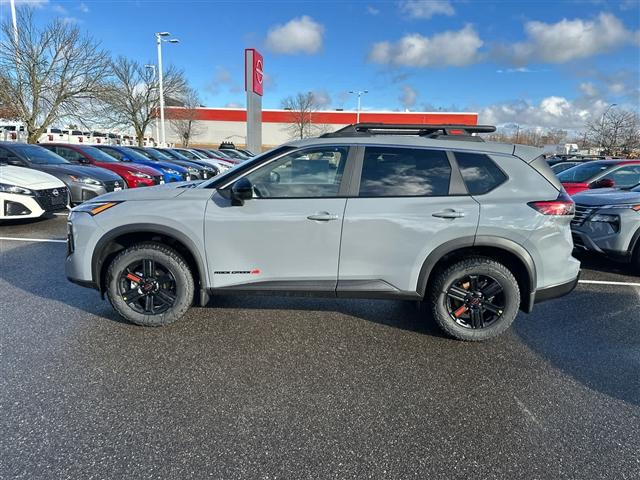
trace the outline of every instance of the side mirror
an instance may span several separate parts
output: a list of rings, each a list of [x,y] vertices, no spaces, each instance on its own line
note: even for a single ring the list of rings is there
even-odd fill
[[[605,188],[614,188],[615,186],[615,181],[611,179],[607,178],[603,178],[603,179],[597,181],[591,184],[590,188],[594,189]]]
[[[22,161],[16,156],[12,155],[9,155],[6,159],[6,160],[9,165],[18,166],[22,166],[24,165]]]
[[[253,187],[251,182],[244,177],[235,181],[231,187],[231,193],[232,205],[236,206],[240,206],[244,205],[244,201],[253,198]]]

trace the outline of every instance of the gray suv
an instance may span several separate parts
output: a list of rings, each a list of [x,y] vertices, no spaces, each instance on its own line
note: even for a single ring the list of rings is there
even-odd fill
[[[537,148],[484,142],[475,133],[495,131],[494,127],[358,124],[315,138],[291,142],[251,159],[208,181],[130,190],[109,194],[73,210],[69,219],[67,273],[69,280],[105,292],[116,312],[135,324],[153,326],[165,325],[181,318],[192,304],[207,305],[211,295],[242,292],[415,300],[427,302],[438,325],[454,338],[475,341],[493,338],[508,328],[520,310],[530,312],[536,302],[570,293],[577,283],[580,264],[574,257],[570,226],[575,207]]]
[[[579,249],[606,255],[610,258],[624,262],[631,263],[636,273],[640,274],[640,184],[628,189],[602,189],[588,190],[573,196],[576,203],[576,214],[571,224],[575,247]]]

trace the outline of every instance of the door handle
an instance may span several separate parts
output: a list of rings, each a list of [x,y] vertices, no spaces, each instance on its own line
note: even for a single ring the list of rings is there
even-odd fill
[[[445,210],[433,213],[432,216],[435,217],[439,218],[452,219],[461,218],[465,216],[465,213],[461,211],[453,209],[445,209]]]
[[[323,221],[325,222],[335,220],[339,219],[338,215],[329,213],[330,212],[317,212],[319,213],[312,214],[308,216],[307,215],[307,219],[315,221]]]

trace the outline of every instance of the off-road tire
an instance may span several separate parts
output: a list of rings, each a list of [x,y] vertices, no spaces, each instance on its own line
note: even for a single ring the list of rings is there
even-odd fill
[[[109,265],[107,273],[107,296],[114,309],[125,319],[132,323],[143,326],[166,326],[179,319],[185,314],[193,302],[194,294],[194,282],[192,273],[187,263],[175,250],[163,244],[152,242],[144,242],[130,247],[119,253]],[[149,315],[137,312],[123,299],[119,291],[118,284],[120,276],[127,266],[134,262],[143,259],[150,259],[159,263],[169,270],[175,278],[176,298],[172,307],[162,313]]]
[[[453,264],[436,273],[428,295],[430,300],[433,317],[437,324],[445,333],[454,338],[465,341],[483,341],[497,337],[510,327],[518,314],[520,303],[520,291],[517,281],[509,269],[499,262],[485,257],[470,257]],[[467,275],[487,275],[496,280],[503,288],[505,303],[502,315],[492,324],[486,327],[478,329],[467,328],[457,323],[450,315],[447,306],[447,292],[450,286],[458,279]]]

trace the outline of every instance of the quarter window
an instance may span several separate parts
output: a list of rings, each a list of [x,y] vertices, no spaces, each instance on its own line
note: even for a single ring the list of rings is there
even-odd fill
[[[251,182],[254,188],[254,197],[261,198],[301,198],[334,197],[338,195],[348,153],[348,147],[316,147],[292,152],[246,175],[247,179]]]
[[[469,194],[474,195],[480,195],[488,192],[496,187],[505,181],[507,177],[487,155],[474,153],[456,152],[455,156],[465,183]]]
[[[451,167],[445,152],[436,150],[387,147],[367,147],[365,151],[359,193],[360,197],[399,197],[422,196],[448,196],[451,171]]]
[[[604,178],[613,180],[615,183],[615,187],[621,188],[625,188],[632,187],[640,183],[640,165],[627,165],[629,166],[624,166],[606,175]]]

